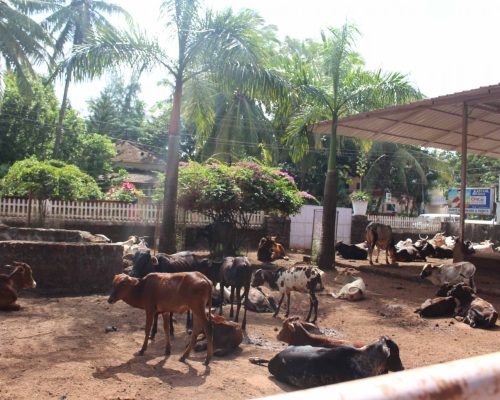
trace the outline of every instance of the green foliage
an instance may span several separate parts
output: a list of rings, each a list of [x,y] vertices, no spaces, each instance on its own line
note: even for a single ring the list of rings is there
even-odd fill
[[[84,171],[94,178],[103,178],[106,180],[111,174],[113,169],[111,159],[117,154],[113,142],[108,138],[102,135],[94,133],[95,134],[81,134],[77,139],[78,146],[69,158],[69,161],[81,168]]]
[[[1,196],[7,196],[32,197],[39,200],[48,199],[71,200],[83,200],[100,199],[102,194],[94,179],[81,171],[77,166],[70,165],[58,160],[39,161],[33,157],[28,159],[16,162],[9,170],[3,179],[1,185]]]

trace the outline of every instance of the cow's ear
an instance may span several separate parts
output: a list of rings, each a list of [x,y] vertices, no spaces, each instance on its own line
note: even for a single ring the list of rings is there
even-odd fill
[[[389,346],[387,344],[386,338],[382,338],[382,350],[385,355],[387,358],[390,357],[391,354]]]
[[[155,266],[157,266],[159,263],[158,258],[156,256],[152,256],[151,259],[151,264]]]

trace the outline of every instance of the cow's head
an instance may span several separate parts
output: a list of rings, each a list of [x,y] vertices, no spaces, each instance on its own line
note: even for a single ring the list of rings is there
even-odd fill
[[[266,281],[265,278],[265,274],[264,270],[260,269],[256,271],[253,277],[251,284],[252,287],[258,287],[264,285]]]
[[[383,372],[391,371],[395,372],[400,371],[405,369],[401,361],[399,353],[399,348],[393,340],[386,336],[382,336],[378,341],[382,347],[382,349],[386,356],[387,360]]]
[[[420,278],[423,279],[424,279],[430,276],[434,273],[439,271],[440,268],[437,266],[433,266],[429,263],[424,265],[422,270],[420,274]]]
[[[123,273],[114,276],[112,289],[111,293],[108,299],[108,303],[112,304],[122,299],[126,298],[131,288],[137,280],[137,278],[133,278]]]
[[[467,285],[463,283],[459,283],[455,285],[454,285],[452,289],[448,292],[448,295],[453,297],[457,299],[462,303],[466,304],[471,302],[472,301],[474,296],[474,292],[472,288]]]
[[[18,282],[18,286],[23,289],[36,288],[36,282],[33,278],[32,271],[31,267],[27,264],[23,262],[14,261],[13,264],[15,268],[9,275]]]

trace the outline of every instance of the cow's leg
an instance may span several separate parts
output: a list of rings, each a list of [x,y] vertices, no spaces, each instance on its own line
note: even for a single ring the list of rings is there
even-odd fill
[[[170,319],[171,313],[162,313],[163,325],[166,339],[165,354],[167,356],[171,354],[170,330]],[[156,321],[158,317],[158,313],[155,317]]]
[[[244,312],[242,324],[242,330],[245,330],[246,328],[246,320],[247,312],[248,298],[250,286],[246,286],[244,289]]]
[[[279,301],[278,306],[274,314],[273,313],[273,317],[276,317],[278,314],[284,298],[285,294],[283,293]]]
[[[315,323],[316,323],[318,311],[318,300],[315,294],[315,293],[314,289],[311,293],[312,300],[314,308],[314,319],[310,322]]]
[[[188,333],[192,332],[193,325],[192,318],[192,314],[189,308],[186,314],[186,332]]]
[[[224,291],[224,286],[223,282],[220,282],[220,302],[219,315],[223,315],[223,309]]]
[[[388,256],[389,252],[387,247],[385,250],[386,264],[387,265],[389,265]]]
[[[20,309],[20,305],[15,303],[17,299],[17,294],[14,290],[9,287],[6,287],[2,290],[0,290],[0,310],[9,311],[17,311]]]
[[[151,331],[152,326],[155,313],[154,309],[150,308],[146,310],[146,316],[145,333],[145,337],[143,345],[140,351],[139,351],[137,355],[142,356],[146,350],[148,345],[149,335]]]
[[[288,292],[287,295],[287,310],[285,316],[286,317],[290,316],[289,315],[290,307],[290,302],[291,292]]]
[[[153,340],[154,340],[157,333],[158,315],[159,314],[155,314],[154,318],[153,323],[150,334],[150,339]]]
[[[309,296],[310,304],[309,311],[306,318],[306,322],[309,322],[310,317],[311,317],[313,306],[313,304],[312,291],[309,292]]]
[[[377,254],[375,262],[378,263],[379,263],[379,258],[380,252],[381,250],[379,246],[376,246]]]
[[[235,286],[231,286],[230,301],[231,305],[230,308],[230,312],[229,317],[232,318],[233,318],[234,313],[233,309],[234,297],[235,290]]]
[[[239,314],[241,306],[241,289],[242,288],[238,287],[236,289],[236,313],[234,321],[237,322],[238,322]]]

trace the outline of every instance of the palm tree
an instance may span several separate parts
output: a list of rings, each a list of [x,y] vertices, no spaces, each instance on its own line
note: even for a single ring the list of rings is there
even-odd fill
[[[53,0],[57,5],[55,11],[42,22],[42,25],[50,31],[52,35],[57,36],[54,48],[54,60],[64,55],[65,47],[69,44],[71,49],[88,42],[90,38],[94,36],[98,30],[106,29],[112,31],[115,29],[112,25],[106,18],[105,14],[109,15],[120,14],[130,18],[125,10],[119,6],[106,1],[90,0],[70,0],[68,4],[65,0]],[[64,90],[56,130],[56,135],[52,158],[58,158],[60,151],[62,136],[63,123],[67,105],[69,87],[73,78],[72,73],[72,65],[68,64],[65,69],[64,74]]]
[[[39,24],[29,17],[30,14],[50,10],[53,5],[53,1],[48,0],[43,2],[32,0],[0,0],[0,55],[4,62],[4,66],[15,71],[18,80],[23,88],[29,88],[29,84],[28,75],[34,75],[33,64],[39,64],[43,62],[47,62],[49,58],[47,50],[52,45],[52,41],[50,37],[47,33]],[[0,72],[2,69],[2,63],[0,58]]]
[[[258,91],[265,91],[270,98],[286,97],[286,84],[278,75],[267,69],[259,62],[260,40],[261,34],[247,10],[235,15],[229,10],[215,14],[209,11],[201,15],[201,4],[195,0],[165,0],[162,4],[162,14],[168,17],[167,24],[176,38],[177,56],[174,60],[154,41],[146,39],[144,35],[136,31],[117,33],[103,31],[96,35],[93,41],[78,47],[71,57],[61,64],[60,69],[71,64],[73,73],[79,77],[93,78],[104,70],[125,62],[133,65],[141,62],[148,67],[161,66],[171,79],[173,88],[171,115],[168,130],[168,144],[162,225],[161,229],[159,249],[165,252],[174,252],[176,247],[176,212],[181,120],[181,107],[185,83],[209,71],[213,72],[220,82],[240,81],[240,89],[251,96]]]
[[[321,248],[317,264],[322,268],[330,268],[334,263],[334,252],[336,213],[338,185],[337,150],[338,145],[337,134],[337,122],[339,118],[353,113],[384,106],[404,102],[421,97],[420,93],[409,84],[405,76],[397,73],[385,74],[381,72],[371,72],[363,69],[363,62],[359,55],[353,50],[354,41],[357,31],[355,27],[346,23],[341,29],[330,28],[328,33],[322,32],[323,45],[321,53],[322,71],[315,75],[315,81],[302,86],[302,93],[309,96],[310,100],[308,106],[303,108],[298,115],[296,120],[292,119],[287,139],[292,142],[297,135],[303,134],[305,126],[326,116],[332,121],[329,145],[328,165],[324,189],[323,212]]]

